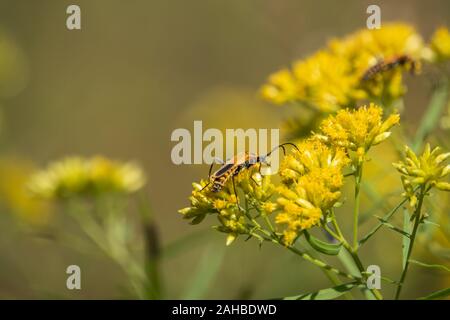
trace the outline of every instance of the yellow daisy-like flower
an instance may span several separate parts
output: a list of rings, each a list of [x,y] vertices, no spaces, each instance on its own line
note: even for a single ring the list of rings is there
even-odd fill
[[[319,139],[336,146],[345,148],[356,152],[360,158],[373,146],[378,144],[387,139],[392,134],[388,130],[393,126],[399,123],[400,118],[398,114],[393,114],[383,121],[383,109],[371,103],[369,107],[363,106],[355,110],[342,110],[338,112],[336,116],[330,116],[322,122],[320,129],[323,134],[316,135]]]
[[[413,207],[417,200],[414,191],[417,186],[420,186],[426,189],[434,187],[443,191],[450,191],[450,183],[441,180],[450,173],[450,164],[445,165],[445,161],[450,157],[450,152],[442,153],[440,148],[438,146],[432,150],[429,144],[427,144],[423,153],[418,156],[407,146],[405,146],[405,152],[406,156],[404,160],[397,163],[393,163],[393,165],[402,175],[402,181],[405,191],[404,195],[410,199],[410,203]]]
[[[132,193],[140,189],[145,183],[145,177],[140,167],[132,163],[123,163],[111,160],[101,157],[96,157],[89,159],[78,157],[69,157],[60,161],[50,164],[47,169],[35,173],[31,178],[28,184],[29,190],[34,194],[43,198],[54,199],[62,199],[79,195],[93,195],[112,192],[119,193]]]
[[[433,60],[439,62],[444,61],[450,59],[450,35],[449,30],[445,27],[439,27],[435,32],[432,37],[430,44],[430,47],[433,53]]]

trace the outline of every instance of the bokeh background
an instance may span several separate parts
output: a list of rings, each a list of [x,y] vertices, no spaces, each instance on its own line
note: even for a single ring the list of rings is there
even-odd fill
[[[148,184],[145,192],[151,203],[163,248],[178,245],[162,261],[165,298],[267,298],[292,295],[328,287],[328,282],[321,272],[284,250],[265,245],[260,249],[254,241],[240,241],[224,248],[225,235],[209,230],[212,221],[191,227],[176,211],[187,206],[192,182],[207,175],[207,165],[173,165],[170,158],[172,131],[177,128],[193,128],[193,120],[202,120],[205,128],[277,128],[292,110],[268,105],[258,97],[258,89],[270,73],[320,48],[330,37],[341,36],[365,26],[368,4],[378,4],[382,11],[382,22],[403,21],[413,24],[426,39],[440,25],[450,25],[450,1],[391,1],[203,0],[135,1],[101,0],[90,1],[20,0],[0,0],[0,189],[2,202],[0,216],[0,298],[121,298],[126,281],[120,269],[99,251],[82,252],[32,234],[36,228],[57,228],[62,232],[80,232],[57,211],[47,215],[47,208],[32,208],[16,199],[15,192],[33,169],[67,155],[103,155],[118,159],[139,161],[147,174]],[[376,237],[376,242],[364,248],[364,261],[380,265],[383,272],[395,278],[399,276],[401,264],[401,241],[397,234],[383,230]],[[429,96],[429,88],[419,79],[409,78],[404,121],[414,128]],[[450,281],[413,265],[404,297],[421,295],[449,285]],[[82,268],[82,291],[66,290],[66,266],[76,264]],[[82,31],[66,30],[66,7],[74,3],[81,7]],[[399,183],[393,170],[382,178]],[[385,293],[392,296],[392,289],[386,285]]]

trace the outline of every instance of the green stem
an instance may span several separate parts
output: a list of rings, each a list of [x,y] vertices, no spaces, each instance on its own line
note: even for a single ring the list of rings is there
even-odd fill
[[[100,250],[101,250],[118,265],[128,277],[131,286],[138,298],[143,298],[143,294],[139,279],[142,279],[140,266],[128,252],[124,244],[112,237],[110,231],[111,223],[106,223],[106,226],[102,227],[86,209],[80,210],[74,200],[69,203],[69,212],[85,233]],[[115,216],[113,215],[109,215],[109,219]]]
[[[291,246],[285,246],[278,237],[275,238],[276,235],[272,234],[269,232],[255,225],[255,229],[263,233],[265,235],[261,235],[251,230],[250,235],[255,236],[256,238],[271,242],[282,246],[306,260],[323,269],[328,270],[336,274],[347,278],[353,280],[358,280],[360,279],[338,269],[316,258],[314,258],[307,253],[301,251]]]
[[[348,242],[344,237],[342,233],[335,217],[334,212],[332,212],[331,217],[332,223],[337,233],[337,235],[334,233],[329,233],[337,240],[341,242],[346,250],[349,252],[362,277],[367,278],[366,272],[364,267],[357,253],[357,251],[352,248]],[[369,289],[378,300],[382,300],[383,299],[381,293],[376,289]]]
[[[358,228],[359,216],[360,198],[360,194],[362,175],[363,167],[363,163],[358,161],[358,163],[355,175],[355,200],[353,218],[353,250],[356,252],[358,249]]]
[[[312,257],[308,254],[297,249],[295,247],[289,246],[288,249],[299,256],[308,261],[319,267],[330,271],[336,274],[347,278],[353,280],[361,280],[356,277],[340,270],[318,259]],[[283,245],[281,243],[277,242],[276,243]]]
[[[419,199],[414,215],[415,217],[413,230],[411,235],[406,258],[405,267],[403,268],[400,280],[398,284],[395,296],[395,300],[399,299],[403,284],[406,277],[410,261],[410,257],[412,253],[414,243],[417,232],[421,219],[421,210],[423,202],[425,195],[425,187],[421,187],[420,196],[419,194]]]

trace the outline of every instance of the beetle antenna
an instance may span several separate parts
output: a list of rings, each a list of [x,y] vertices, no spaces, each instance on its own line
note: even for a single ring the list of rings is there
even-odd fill
[[[283,150],[283,154],[286,155],[286,151],[285,146],[288,145],[292,146],[293,147],[299,152],[300,152],[299,148],[293,143],[287,142],[282,144],[281,144],[277,146],[264,156],[260,157],[260,159],[264,158],[264,159],[268,157],[275,151],[280,148]]]

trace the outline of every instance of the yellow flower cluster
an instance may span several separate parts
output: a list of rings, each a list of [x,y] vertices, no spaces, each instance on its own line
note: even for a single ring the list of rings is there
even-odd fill
[[[107,193],[132,193],[140,189],[145,183],[145,177],[140,167],[132,163],[123,163],[110,160],[106,158],[97,156],[89,159],[78,157],[69,157],[57,162],[50,164],[47,169],[35,173],[31,178],[28,184],[29,190],[35,195],[43,198],[56,199],[62,199],[74,196],[83,195],[93,195]]]
[[[333,145],[343,147],[350,151],[356,152],[359,160],[363,159],[364,154],[366,154],[370,147],[378,144],[387,139],[391,133],[388,129],[399,123],[400,117],[397,113],[393,114],[383,121],[383,110],[378,106],[371,104],[368,106],[363,106],[353,110],[340,110],[336,116],[330,116],[322,122],[320,126],[321,134],[315,135],[320,139]]]
[[[277,190],[280,195],[277,200],[280,207],[281,212],[277,214],[275,221],[277,224],[286,226],[283,232],[283,240],[286,245],[291,245],[303,230],[307,229],[319,224],[321,220],[336,203],[340,196],[340,189],[343,184],[343,177],[342,170],[350,162],[343,148],[337,147],[329,147],[319,140],[314,138],[310,138],[299,145],[299,150],[288,156],[284,159],[280,172],[282,179],[282,185]]]
[[[437,29],[432,37],[430,44],[430,47],[433,53],[433,61],[440,62],[445,61],[450,59],[450,35],[449,30],[445,27],[441,27]]]
[[[262,87],[262,94],[265,99],[279,105],[291,102],[300,102],[312,108],[316,108],[322,112],[327,113],[335,111],[341,106],[351,104],[355,99],[362,98],[361,92],[355,89],[358,79],[356,76],[349,76],[351,73],[351,65],[349,61],[343,59],[328,51],[322,50],[303,61],[299,61],[294,64],[292,71],[284,69],[270,76],[269,83]]]
[[[208,182],[203,180],[198,183],[193,183],[193,190],[190,198],[191,206],[179,210],[184,219],[191,220],[191,224],[195,224],[199,223],[208,215],[216,215],[221,224],[214,229],[228,234],[227,246],[240,234],[249,234],[251,227],[248,222],[244,209],[240,207],[239,200],[235,197],[239,190],[234,190],[231,177],[219,192],[214,192],[206,186]],[[259,173],[259,164],[242,171],[234,177],[236,188],[242,190],[245,194],[245,200],[248,206],[264,214],[269,214],[276,209],[276,204],[271,202],[270,199],[276,188],[272,185],[270,176],[261,176]]]
[[[251,230],[257,225],[249,214],[249,210],[255,210],[258,216],[266,216],[275,212],[275,223],[283,228],[283,243],[290,246],[300,234],[304,230],[320,224],[340,197],[340,190],[343,184],[343,169],[351,162],[350,155],[355,151],[361,161],[370,147],[383,141],[389,137],[389,129],[400,121],[397,113],[383,120],[383,109],[372,104],[368,107],[364,106],[355,110],[342,110],[322,121],[319,134],[314,134],[299,144],[295,150],[284,157],[278,174],[282,182],[276,188],[268,174],[261,177],[259,164],[243,169],[235,176],[229,179],[218,193],[207,187],[208,181],[193,184],[193,190],[190,198],[191,206],[178,211],[193,224],[201,222],[208,214],[217,215],[220,225],[216,229],[229,235],[227,243],[231,243],[239,234],[251,234]],[[236,195],[242,191],[245,195],[243,207],[239,203]],[[234,189],[232,179],[239,190]],[[276,202],[271,201],[276,197]]]
[[[415,194],[415,190],[419,185],[425,189],[435,187],[443,191],[450,191],[450,183],[441,180],[450,173],[450,164],[445,165],[445,161],[450,157],[450,152],[442,153],[440,148],[438,146],[432,150],[429,144],[427,144],[422,155],[418,156],[407,146],[405,148],[405,152],[406,156],[404,160],[397,163],[393,163],[393,165],[402,175],[401,179],[405,190],[404,196],[409,198],[411,207],[415,205],[417,201]]]
[[[405,93],[402,78],[402,70],[412,68],[411,63],[399,64],[387,72],[382,72],[368,82],[362,80],[366,71],[381,61],[407,55],[413,61],[421,59],[424,47],[422,39],[412,26],[404,24],[386,24],[381,29],[375,30],[363,29],[342,39],[335,39],[329,42],[328,46],[305,59],[294,63],[292,70],[284,69],[271,75],[267,84],[262,87],[261,92],[263,98],[278,105],[295,102],[304,104],[321,112],[327,113],[335,111],[341,108],[352,107],[359,101],[364,99],[381,100],[387,103],[391,102]]]

